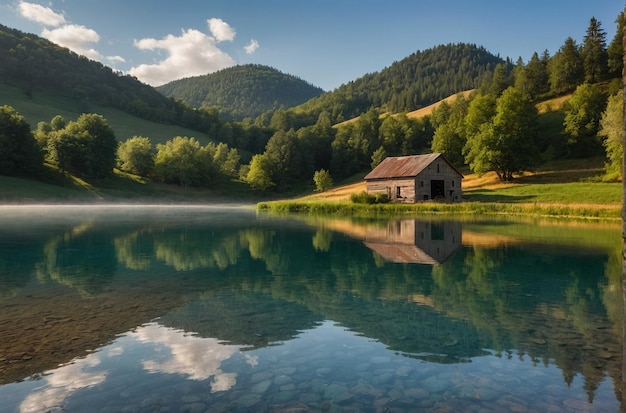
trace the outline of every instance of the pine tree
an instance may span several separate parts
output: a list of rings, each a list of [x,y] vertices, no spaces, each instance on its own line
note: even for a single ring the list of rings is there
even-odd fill
[[[596,83],[606,78],[608,71],[608,57],[606,49],[606,34],[601,27],[601,22],[592,17],[588,28],[585,35],[581,54],[582,56],[585,75],[585,81],[592,83]]]

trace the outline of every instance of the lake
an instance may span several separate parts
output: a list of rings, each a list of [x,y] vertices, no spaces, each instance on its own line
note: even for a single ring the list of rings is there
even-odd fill
[[[592,223],[533,219],[475,218],[361,219],[296,216],[273,217],[242,207],[73,206],[0,207],[0,411],[5,412],[424,412],[615,412],[622,411],[623,312],[621,223]]]

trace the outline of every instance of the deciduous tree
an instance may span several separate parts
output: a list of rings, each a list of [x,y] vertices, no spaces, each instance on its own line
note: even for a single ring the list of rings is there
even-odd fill
[[[316,187],[316,191],[322,192],[332,187],[333,183],[332,177],[328,171],[324,169],[316,171],[313,177]]]
[[[270,163],[266,154],[257,154],[259,155],[254,155],[251,161],[249,170],[246,177],[246,182],[254,189],[264,191],[276,185],[272,180]]]
[[[494,116],[486,123],[479,128],[479,132],[468,137],[466,148],[466,161],[474,172],[480,174],[490,171],[495,171],[501,181],[511,181],[514,174],[524,171],[533,166],[537,159],[537,153],[535,140],[537,131],[537,111],[534,105],[520,92],[514,88],[507,88],[496,102],[496,111]]]
[[[128,172],[145,177],[151,176],[154,169],[154,151],[150,139],[146,137],[134,136],[119,145],[117,153],[118,155],[118,161],[117,165],[120,170]]]
[[[604,112],[600,121],[600,128],[599,135],[605,138],[603,142],[606,152],[608,160],[606,167],[607,175],[618,178],[622,176],[623,156],[624,124],[623,113],[623,91],[619,91],[616,95],[609,97],[606,109]]]
[[[48,139],[48,152],[50,160],[55,163],[63,170],[83,176],[93,178],[104,178],[111,175],[116,164],[118,143],[112,129],[102,115],[92,114],[83,114],[74,122],[69,122],[65,128],[51,132]]]
[[[572,96],[566,103],[564,107],[565,114],[564,128],[568,138],[567,146],[568,154],[572,158],[581,157],[586,157],[596,155],[600,153],[602,148],[597,137],[601,117],[605,108],[606,100],[598,85],[585,83],[576,88],[576,90]]]
[[[198,141],[194,138],[182,137],[178,136],[163,144],[157,144],[157,154],[155,160],[155,176],[163,182],[172,183],[176,182],[184,188],[191,185],[195,186],[208,185],[213,174],[213,167],[212,163],[213,155],[210,150],[206,148],[202,148]]]
[[[0,106],[0,175],[33,175],[40,171],[43,163],[43,155],[28,124],[23,116],[18,113],[13,107],[4,105],[6,106]]]

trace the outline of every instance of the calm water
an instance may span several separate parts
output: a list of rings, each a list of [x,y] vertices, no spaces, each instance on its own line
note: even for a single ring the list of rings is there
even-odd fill
[[[49,207],[31,208],[0,208],[0,411],[13,412],[329,412],[619,412],[622,398],[622,270],[620,225],[529,221],[447,221],[433,218],[379,221],[358,221],[299,217],[271,218],[242,208]]]

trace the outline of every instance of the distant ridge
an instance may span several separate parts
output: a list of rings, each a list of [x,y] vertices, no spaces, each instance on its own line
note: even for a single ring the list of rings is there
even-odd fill
[[[177,80],[155,88],[160,92],[167,96],[181,100],[196,108],[205,106],[218,107],[220,111],[228,113],[234,118],[240,120],[247,117],[255,117],[265,112],[282,108],[286,109],[303,103],[314,97],[319,96],[325,91],[297,77],[283,73],[271,67],[257,64],[248,64],[227,68],[210,74]]]

